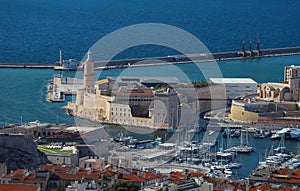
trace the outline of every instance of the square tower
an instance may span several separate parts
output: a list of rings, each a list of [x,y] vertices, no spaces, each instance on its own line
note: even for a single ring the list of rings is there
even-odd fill
[[[284,80],[287,81],[291,91],[291,95],[292,101],[300,101],[300,66],[296,66],[292,65],[291,66],[287,66],[285,67],[284,76]]]

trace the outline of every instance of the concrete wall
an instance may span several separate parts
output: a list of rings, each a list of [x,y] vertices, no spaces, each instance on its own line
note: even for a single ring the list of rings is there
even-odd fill
[[[246,110],[242,107],[237,106],[233,105],[232,104],[229,116],[232,120],[242,121],[249,122],[257,122],[257,121],[259,118],[258,113],[251,112],[245,111]]]
[[[93,93],[86,93],[84,94],[84,98],[83,102],[84,108],[91,109],[95,109],[96,107],[95,101],[96,99],[96,95]]]
[[[110,110],[111,108],[110,103],[113,99],[113,97],[101,95],[100,94],[96,94],[95,101],[96,112],[99,120],[109,120],[110,118]]]
[[[43,136],[51,135],[55,132],[59,131],[63,128],[58,127],[56,128],[49,128],[49,126],[42,127],[40,126],[31,127],[23,126],[16,126],[14,127],[2,128],[0,129],[0,133],[15,134],[23,134],[24,136],[33,139],[31,138],[35,138]]]
[[[55,164],[64,165],[78,166],[78,155],[77,153],[73,154],[65,155],[61,154],[49,153],[45,153],[49,161],[50,161]]]

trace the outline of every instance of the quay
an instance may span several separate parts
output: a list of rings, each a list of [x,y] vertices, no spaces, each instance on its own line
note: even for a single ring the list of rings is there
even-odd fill
[[[83,87],[83,80],[81,79],[73,78],[58,76],[54,76],[50,81],[47,94],[47,100],[53,102],[64,102],[65,100],[65,95],[76,95],[77,90]]]
[[[269,49],[261,49],[257,48],[257,50],[244,50],[243,47],[241,51],[223,52],[208,54],[204,54],[198,53],[182,55],[171,55],[163,57],[142,58],[128,59],[121,60],[99,61],[95,61],[95,69],[108,69],[119,68],[148,66],[157,65],[176,64],[180,64],[187,63],[193,61],[200,62],[224,60],[252,59],[257,58],[269,57],[276,56],[287,56],[291,55],[300,54],[300,46],[296,47],[279,48]],[[54,64],[32,63],[0,63],[0,68],[23,68],[52,69],[61,70],[68,69],[60,66],[58,62]],[[77,69],[81,69],[80,65]]]

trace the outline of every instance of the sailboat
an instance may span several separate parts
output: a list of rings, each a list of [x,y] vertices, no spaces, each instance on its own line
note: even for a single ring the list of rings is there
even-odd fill
[[[241,135],[240,144],[239,146],[235,146],[225,150],[227,151],[225,152],[229,152],[244,153],[249,153],[254,151],[254,148],[250,146],[249,147],[248,140],[248,132],[247,130],[246,140],[246,144],[243,143],[243,135]]]
[[[285,144],[285,136],[282,136],[280,141],[278,147],[273,150],[276,152],[282,153],[285,152],[286,149]]]

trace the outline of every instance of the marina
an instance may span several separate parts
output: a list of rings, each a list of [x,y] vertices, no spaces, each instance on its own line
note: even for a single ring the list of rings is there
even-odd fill
[[[297,154],[297,147],[291,147],[296,143],[295,140],[286,140],[283,144],[283,141],[272,140],[270,137],[259,139],[255,138],[253,133],[249,133],[249,142],[255,149],[254,151],[246,155],[235,151],[225,151],[232,145],[237,145],[241,142],[241,138],[231,137],[224,138],[221,133],[219,134],[216,145],[206,143],[201,139],[204,137],[205,131],[201,131],[195,134],[192,141],[184,141],[176,147],[173,147],[178,149],[173,150],[170,148],[173,148],[172,144],[164,144],[164,136],[175,136],[180,140],[190,140],[189,133],[185,132],[179,132],[174,135],[170,135],[166,130],[160,130],[150,135],[143,137],[138,134],[127,131],[127,133],[120,134],[124,129],[118,127],[108,126],[105,129],[111,137],[116,137],[117,143],[127,147],[133,152],[134,156],[139,157],[148,156],[144,160],[153,160],[166,153],[159,149],[159,144],[166,148],[171,149],[169,153],[170,165],[177,165],[196,166],[209,168],[213,170],[213,172],[207,174],[210,176],[217,177],[225,177],[234,179],[247,177],[250,171],[258,166],[265,165],[269,166],[277,164],[277,160],[282,163],[290,160],[292,156],[291,153]],[[50,140],[57,136],[57,143],[65,141],[61,138],[67,135],[66,133],[62,134],[53,134],[51,138],[49,135],[47,143],[54,142]],[[283,154],[276,154],[276,149],[278,147],[286,147],[286,148]],[[298,163],[293,160],[295,162],[289,163],[284,163],[286,167],[291,167],[291,165],[298,165]],[[51,124],[38,123],[40,127],[50,127]],[[276,146],[271,148],[268,153],[265,148],[266,145],[272,145]],[[71,131],[70,125],[63,125],[62,123],[61,127],[67,126]],[[152,144],[151,147],[143,146],[148,143]],[[37,124],[29,123],[33,127],[37,126]],[[39,140],[42,140],[40,141],[44,142],[44,138]],[[266,163],[260,162],[266,160]],[[80,140],[74,139],[75,142]],[[80,127],[75,128],[80,130]],[[130,145],[136,145],[133,147]],[[247,161],[253,161],[250,163]],[[72,136],[68,135],[71,138]]]
[[[170,164],[201,165],[214,169],[214,173],[208,173],[213,177],[224,177],[226,176],[235,179],[244,178],[248,176],[251,170],[259,166],[260,162],[266,159],[274,153],[275,153],[276,148],[280,146],[280,141],[271,139],[270,136],[258,139],[254,136],[255,132],[249,134],[248,143],[252,146],[251,149],[247,147],[247,152],[226,151],[227,148],[231,148],[233,146],[240,147],[241,138],[237,137],[232,137],[224,138],[221,132],[218,137],[216,145],[211,142],[209,144],[203,140],[205,131],[201,131],[194,134],[192,141],[183,141],[181,145],[178,145],[177,157],[170,161],[172,163]],[[297,147],[292,145],[299,144],[294,140],[287,140],[284,144],[286,148],[285,152],[297,154]],[[179,132],[174,135],[179,140],[189,140],[190,138],[188,132]],[[165,130],[161,131],[157,131],[162,138],[169,133]],[[118,135],[115,133],[111,134],[110,131],[112,132],[115,127],[111,129],[108,126],[106,129],[110,135]],[[138,135],[128,131],[128,136],[139,137]],[[231,176],[228,175],[229,171],[230,168],[232,172]],[[242,131],[246,132],[244,127]],[[267,147],[270,152],[266,151]],[[158,135],[156,133],[152,136]],[[227,173],[227,176],[225,172],[225,168]],[[271,148],[272,144],[274,147]]]

